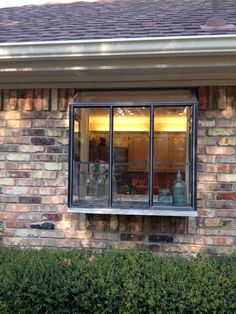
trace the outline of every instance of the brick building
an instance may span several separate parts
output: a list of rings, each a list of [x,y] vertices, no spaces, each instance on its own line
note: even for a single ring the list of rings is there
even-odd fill
[[[211,2],[197,0],[193,5],[186,1],[177,2],[116,0],[97,2],[76,1],[71,3],[5,8],[0,9],[0,95],[0,149],[0,220],[3,231],[1,242],[3,246],[81,248],[147,248],[156,251],[188,254],[199,252],[214,254],[234,250],[236,245],[236,74],[236,13],[234,0],[227,0],[218,8],[215,2],[213,23]],[[182,200],[175,198],[175,181],[178,169],[182,176]],[[222,18],[217,17],[218,10]]]

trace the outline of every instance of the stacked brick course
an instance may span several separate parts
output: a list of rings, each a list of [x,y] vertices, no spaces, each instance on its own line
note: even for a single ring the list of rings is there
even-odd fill
[[[177,253],[188,253],[201,252],[214,254],[228,251],[236,248],[236,153],[236,87],[200,87],[198,93],[200,105],[198,139],[198,218],[168,217],[120,216],[112,215],[86,215],[68,213],[67,202],[67,185],[68,167],[67,163],[68,149],[68,104],[76,91],[72,89],[15,90],[1,90],[0,113],[0,224],[4,229],[4,233],[0,240],[3,245],[12,246],[16,245],[38,247],[49,246],[47,247],[106,248],[114,247],[119,249],[136,248],[148,248],[154,251],[158,251]]]

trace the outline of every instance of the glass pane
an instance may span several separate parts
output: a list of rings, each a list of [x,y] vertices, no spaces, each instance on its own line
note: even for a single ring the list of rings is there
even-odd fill
[[[108,206],[108,186],[109,164],[109,108],[76,108],[74,111],[74,140],[73,169],[73,201],[79,205],[92,206]]]
[[[118,206],[131,207],[135,207],[139,206],[143,207],[147,207],[149,203],[149,166],[146,164],[119,163],[115,163],[113,173],[113,205]]]
[[[109,151],[109,108],[76,108],[74,112],[74,159],[81,162],[108,161]]]
[[[150,112],[149,108],[143,107],[122,107],[114,109],[114,128],[113,126],[114,133],[113,142],[114,148],[113,146],[114,153],[113,157],[115,162],[119,162],[126,161],[130,163],[149,163],[149,154],[150,132]]]
[[[114,109],[113,158],[113,182],[115,181],[113,189],[113,205],[126,206],[147,206],[149,201],[149,188],[148,184],[149,180],[149,170],[150,156],[149,152],[150,138],[150,109],[146,107],[120,107]]]
[[[97,206],[101,207],[108,206],[108,173],[109,165],[106,163],[84,163],[74,162],[74,174],[73,197],[73,203],[81,206],[83,205],[85,206],[90,205],[95,207]]]
[[[190,187],[191,160],[190,159],[192,149],[191,145],[192,111],[192,107],[179,106],[181,107],[164,107],[156,108],[154,112],[154,176],[153,180],[154,184],[154,205],[183,206],[189,206],[191,202]]]

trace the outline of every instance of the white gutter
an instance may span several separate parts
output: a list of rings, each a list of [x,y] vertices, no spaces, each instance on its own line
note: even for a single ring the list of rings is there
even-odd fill
[[[115,39],[93,40],[53,41],[33,42],[11,43],[0,43],[0,60],[7,60],[12,61],[20,59],[26,60],[59,59],[101,57],[132,56],[150,56],[154,55],[164,56],[187,55],[195,56],[208,55],[229,55],[236,53],[236,34],[231,35],[215,35],[170,37]]]

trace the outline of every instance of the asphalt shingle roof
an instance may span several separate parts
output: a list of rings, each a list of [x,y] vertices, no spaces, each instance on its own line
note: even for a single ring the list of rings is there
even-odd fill
[[[212,16],[212,0],[103,0],[98,0],[94,2],[78,1],[71,3],[44,5],[35,5],[19,7],[4,8],[0,9],[0,42],[15,42],[36,41],[59,40],[73,40],[96,39],[151,37],[180,36],[196,35],[219,34],[236,34],[236,30],[226,31],[216,31],[208,32],[200,30],[200,25],[204,25],[208,18]],[[236,0],[225,0],[220,2],[220,15],[225,18],[227,23],[236,25]]]

